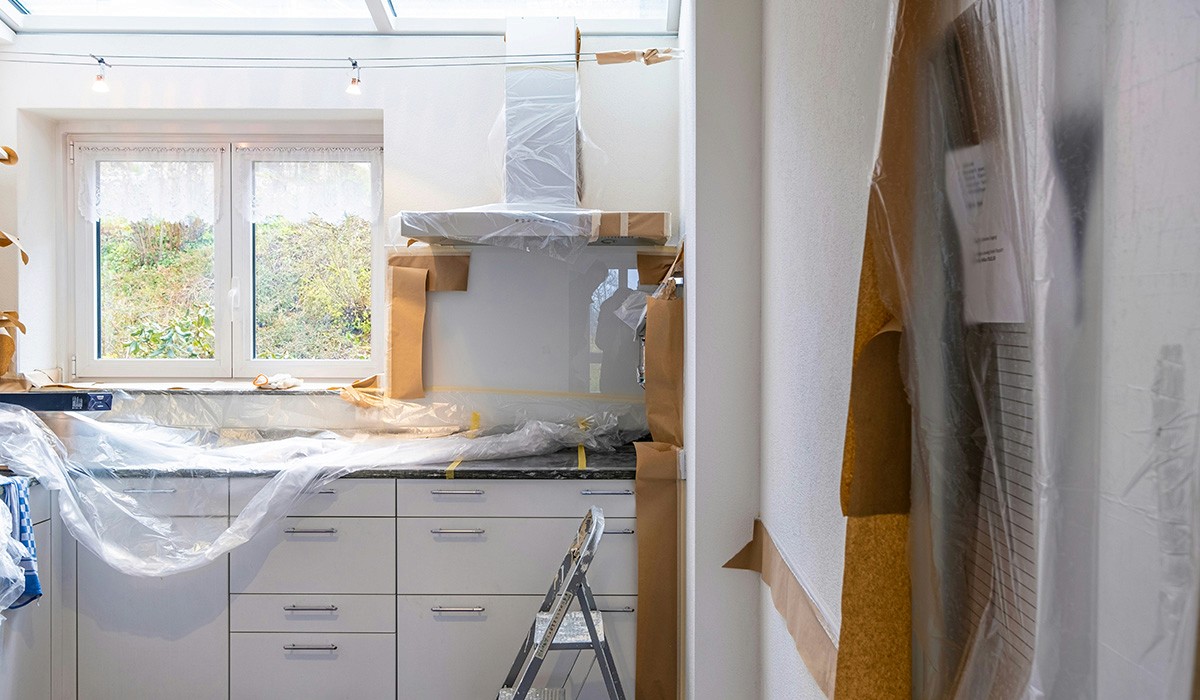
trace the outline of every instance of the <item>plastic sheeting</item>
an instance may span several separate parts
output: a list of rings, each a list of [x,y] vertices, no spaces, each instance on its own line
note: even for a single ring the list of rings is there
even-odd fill
[[[35,414],[21,408],[0,404],[0,462],[19,474],[37,478],[42,485],[56,492],[63,524],[78,541],[120,572],[138,576],[163,576],[198,568],[249,540],[265,526],[287,513],[296,502],[333,480],[364,469],[404,467],[425,464],[447,465],[457,460],[516,458],[544,454],[579,445],[595,450],[611,450],[626,440],[613,413],[585,416],[568,423],[528,420],[514,427],[471,430],[435,438],[376,432],[293,431],[171,427],[147,422],[103,422],[80,413],[48,414],[53,430]],[[223,490],[229,476],[273,475],[231,522],[213,515],[214,489]]]
[[[903,3],[892,63],[882,153],[876,169],[869,235],[875,236],[879,270],[893,270],[895,285],[881,279],[885,301],[905,323],[905,377],[914,415],[911,545],[913,592],[915,698],[1182,698],[1191,694],[1200,577],[1197,528],[1197,414],[1200,407],[1200,338],[1195,333],[1200,282],[1194,191],[1199,175],[1192,130],[1172,115],[1197,104],[1194,79],[1174,84],[1171,76],[1196,62],[1200,39],[1194,8],[1182,3],[981,0],[962,11],[964,2]]]
[[[4,617],[3,612],[24,593],[26,584],[25,571],[20,564],[21,560],[28,556],[28,551],[12,534],[14,530],[10,509],[0,502],[0,625],[3,625]]]
[[[570,209],[550,211],[531,205],[496,204],[479,207],[437,212],[402,212],[389,221],[389,246],[403,247],[408,237],[431,243],[465,243],[490,245],[543,254],[569,262],[575,261],[586,246],[598,239],[602,212],[596,210]]]

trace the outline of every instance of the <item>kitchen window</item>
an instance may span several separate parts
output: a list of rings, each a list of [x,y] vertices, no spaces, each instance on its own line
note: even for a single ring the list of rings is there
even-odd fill
[[[177,143],[89,143],[75,140],[71,145],[77,205],[75,245],[76,294],[74,375],[83,377],[192,378],[244,378],[281,372],[303,377],[352,378],[378,371],[383,331],[377,325],[382,288],[373,272],[378,246],[382,188],[382,149],[374,143],[251,143],[224,141]]]

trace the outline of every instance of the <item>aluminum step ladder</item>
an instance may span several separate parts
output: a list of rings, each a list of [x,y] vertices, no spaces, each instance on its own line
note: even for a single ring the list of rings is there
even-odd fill
[[[604,531],[603,510],[593,506],[585,516],[578,532],[554,578],[512,667],[496,700],[567,700],[565,688],[531,688],[548,653],[559,650],[593,650],[609,695],[610,700],[626,699],[605,633],[602,619],[586,577]],[[576,599],[580,609],[576,611],[569,610]]]

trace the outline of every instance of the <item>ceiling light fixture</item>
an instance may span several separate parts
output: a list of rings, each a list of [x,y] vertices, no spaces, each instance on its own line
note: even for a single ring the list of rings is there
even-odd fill
[[[106,75],[108,66],[104,58],[92,55],[92,58],[96,60],[99,66],[99,70],[95,77],[92,87],[93,91],[99,93],[108,93],[110,89],[106,79]]]
[[[361,69],[356,59],[350,58],[351,66],[353,74],[345,93],[352,95],[362,95]]]

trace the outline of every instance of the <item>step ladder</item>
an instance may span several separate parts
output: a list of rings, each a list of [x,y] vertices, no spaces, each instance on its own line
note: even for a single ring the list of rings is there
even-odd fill
[[[578,532],[554,578],[512,667],[496,700],[567,700],[565,688],[531,688],[548,653],[559,650],[593,650],[609,695],[610,700],[626,700],[610,647],[604,633],[604,625],[586,576],[604,532],[604,517],[601,508],[592,507],[585,516]],[[569,610],[576,599],[579,603],[579,611]]]

